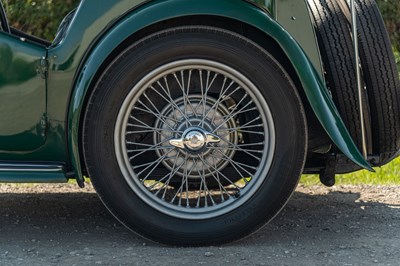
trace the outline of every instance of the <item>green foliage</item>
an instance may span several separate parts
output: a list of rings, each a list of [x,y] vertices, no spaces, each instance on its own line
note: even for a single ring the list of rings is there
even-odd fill
[[[396,0],[376,0],[382,13],[389,35],[391,39],[396,60],[397,67],[398,67],[400,73],[400,1]]]
[[[400,52],[398,50],[394,49],[394,53],[396,61],[397,67],[400,74]]]
[[[53,40],[55,36],[58,27],[61,21],[66,14],[79,4],[80,0],[2,0],[10,25],[27,33],[33,35],[49,40]]]
[[[398,0],[379,0],[377,1],[383,16],[390,36],[392,40],[392,42],[395,51],[400,52],[400,1]],[[397,52],[397,58],[399,58],[399,54]]]

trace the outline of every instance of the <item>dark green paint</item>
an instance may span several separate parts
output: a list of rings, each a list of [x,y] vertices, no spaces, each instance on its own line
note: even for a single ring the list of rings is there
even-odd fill
[[[64,183],[68,182],[64,171],[33,171],[35,172],[29,171],[24,171],[24,168],[19,171],[0,171],[0,182],[7,183]]]
[[[47,117],[46,112],[46,80],[42,78],[40,71],[42,68],[41,61],[47,54],[47,49],[44,47],[8,34],[0,31],[0,161],[16,162],[29,161],[48,161],[65,163],[67,159],[66,153],[65,128],[65,119],[60,120],[56,120],[51,123],[46,124]],[[62,101],[62,99],[53,99],[57,101]]]
[[[8,153],[31,151],[40,147],[45,143],[45,134],[44,129],[41,125],[42,116],[46,113],[46,83],[36,71],[40,66],[40,59],[46,56],[46,50],[44,47],[27,42],[3,32],[0,32],[0,138],[0,159],[9,159]]]
[[[276,20],[290,33],[303,49],[305,53],[308,57],[320,77],[324,78],[322,62],[316,37],[315,32],[314,26],[313,26],[308,8],[307,0],[279,0],[279,6],[276,10]]]
[[[26,172],[22,171],[18,172],[14,172],[0,171],[0,182],[3,183],[65,183],[69,180],[65,177],[65,173],[61,172],[62,173],[46,172]]]

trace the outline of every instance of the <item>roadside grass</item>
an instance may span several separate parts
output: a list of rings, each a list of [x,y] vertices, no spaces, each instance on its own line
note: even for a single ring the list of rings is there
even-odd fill
[[[336,175],[336,185],[360,185],[364,184],[369,185],[400,185],[400,157],[394,160],[388,164],[379,168],[373,168],[377,171],[374,173],[364,170],[348,174]],[[307,186],[316,185],[320,184],[319,177],[318,175],[303,175],[301,179],[300,183]]]

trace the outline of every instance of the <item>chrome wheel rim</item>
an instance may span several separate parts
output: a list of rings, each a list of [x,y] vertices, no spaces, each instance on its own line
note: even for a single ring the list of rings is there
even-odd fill
[[[246,77],[234,68],[211,60],[195,59],[187,59],[166,64],[145,75],[130,91],[124,100],[119,112],[115,127],[114,137],[116,157],[123,176],[132,191],[151,207],[170,216],[186,219],[208,219],[231,212],[249,200],[263,184],[271,166],[275,149],[275,131],[273,117],[266,101],[258,88]]]

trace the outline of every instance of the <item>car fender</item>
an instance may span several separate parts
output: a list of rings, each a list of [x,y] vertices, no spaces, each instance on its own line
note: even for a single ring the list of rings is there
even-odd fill
[[[258,29],[276,41],[289,59],[293,66],[298,76],[308,100],[319,121],[337,147],[352,161],[363,168],[373,171],[369,163],[365,160],[353,141],[346,128],[335,106],[325,85],[301,47],[289,33],[264,10],[246,1],[219,0],[221,1],[207,0],[200,1],[192,0],[172,0],[168,1],[162,0],[156,0],[144,4],[133,10],[107,30],[91,49],[76,77],[68,112],[68,146],[71,162],[78,179],[82,179],[82,174],[80,152],[80,128],[84,113],[84,105],[86,100],[90,95],[90,87],[96,82],[95,78],[96,74],[111,52],[128,38],[140,30],[155,23],[178,17],[197,15],[208,15],[225,17],[246,23]]]

